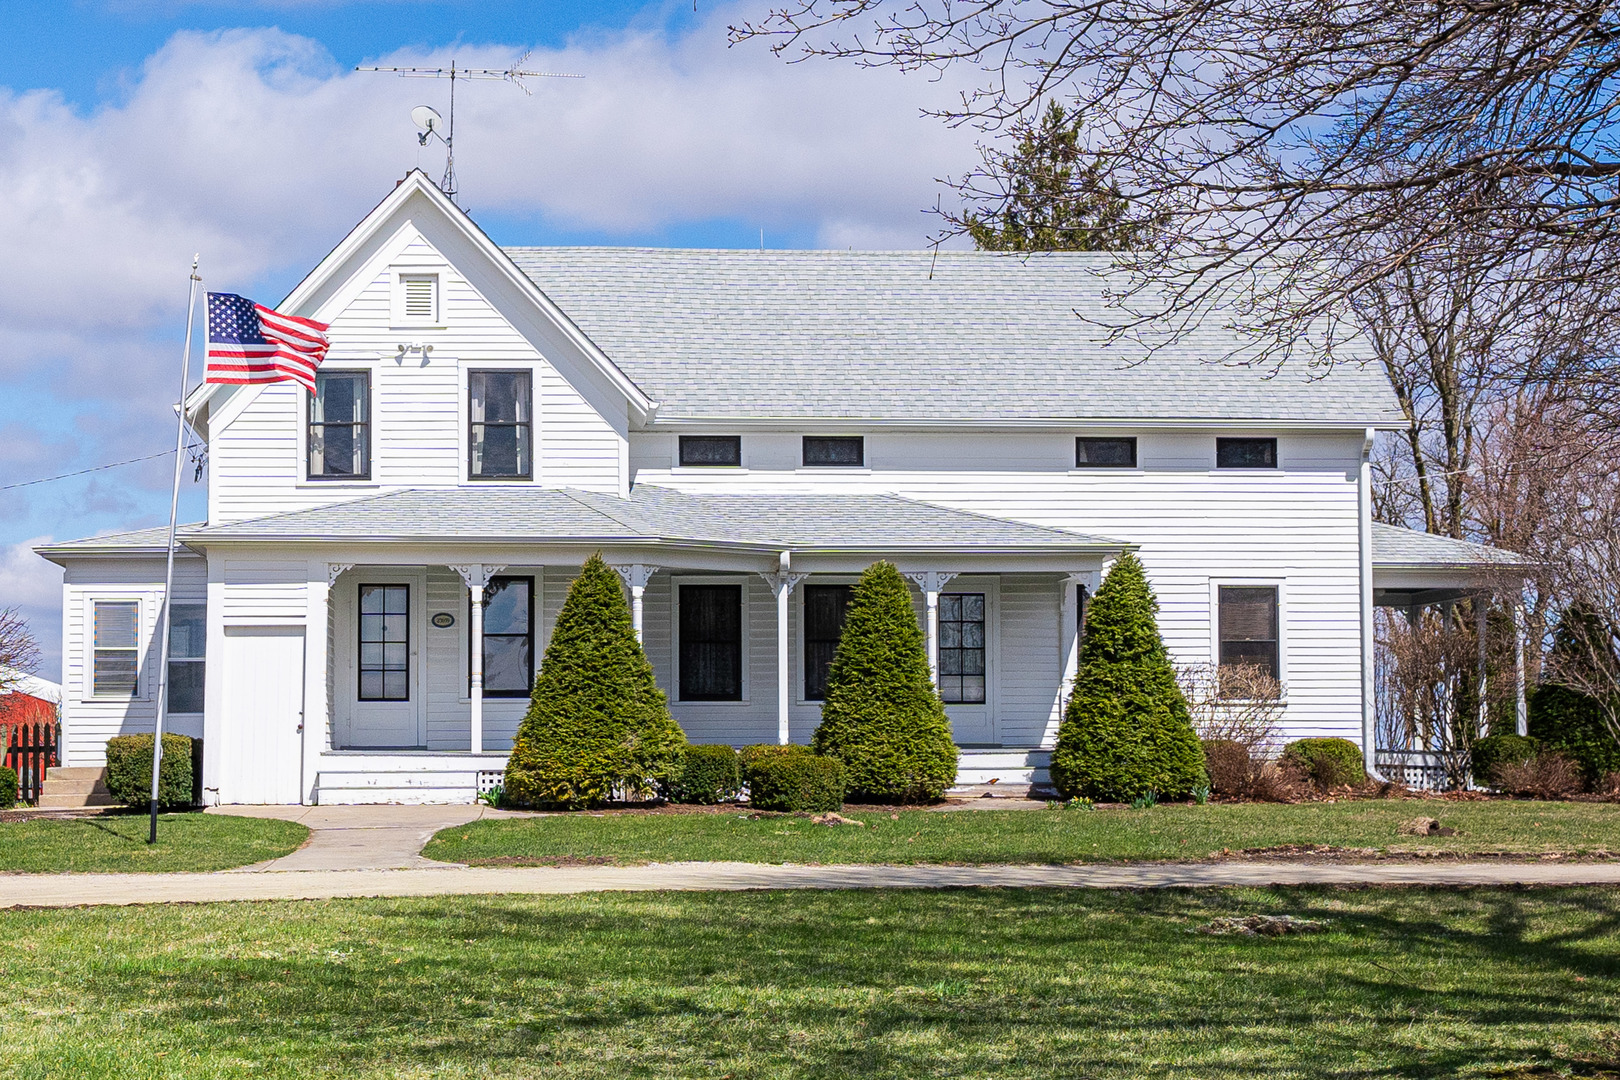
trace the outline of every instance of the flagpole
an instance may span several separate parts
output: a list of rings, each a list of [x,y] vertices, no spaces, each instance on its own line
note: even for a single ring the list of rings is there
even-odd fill
[[[177,428],[170,515],[167,539],[165,580],[161,618],[159,622],[160,651],[152,759],[149,844],[156,844],[163,728],[170,690],[168,672],[178,504],[184,456],[186,421],[184,404],[189,381],[189,361],[192,338],[197,287],[201,279],[197,274],[200,256],[195,254],[189,277],[188,309],[177,412]]]

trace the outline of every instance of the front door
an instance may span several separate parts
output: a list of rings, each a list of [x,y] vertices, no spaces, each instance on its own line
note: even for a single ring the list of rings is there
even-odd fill
[[[248,804],[300,804],[305,641],[301,627],[226,627],[223,670],[224,708],[222,771],[219,794],[224,802]]]
[[[346,662],[341,665],[340,711],[333,740],[336,749],[415,749],[425,747],[421,645],[425,632],[423,614],[425,583],[418,573],[375,571],[344,586],[344,612],[338,645]]]
[[[953,739],[958,745],[973,746],[995,745],[996,741],[992,709],[993,689],[989,640],[993,592],[987,587],[976,589],[970,584],[959,584],[959,591],[941,593],[939,599],[938,686],[951,726]]]

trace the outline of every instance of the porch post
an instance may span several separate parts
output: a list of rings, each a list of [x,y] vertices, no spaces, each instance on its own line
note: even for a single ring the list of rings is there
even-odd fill
[[[613,565],[613,569],[618,573],[630,590],[633,631],[639,644],[643,640],[644,591],[651,577],[660,567],[653,565],[635,563],[637,564]]]
[[[1077,591],[1081,586],[1094,594],[1098,586],[1097,579],[1100,575],[1094,572],[1078,572],[1065,575],[1061,582],[1059,647],[1060,651],[1061,681],[1060,697],[1064,699],[1072,692],[1073,683],[1078,673],[1080,634],[1080,606]],[[1063,708],[1063,700],[1059,701],[1059,709]]]
[[[1488,712],[1486,693],[1487,689],[1488,654],[1486,637],[1487,627],[1487,606],[1486,597],[1482,594],[1474,597],[1474,601],[1477,645],[1477,728],[1482,734],[1487,732]]]
[[[1528,720],[1526,674],[1526,640],[1523,604],[1521,597],[1515,597],[1512,608],[1515,645],[1514,657],[1516,682],[1515,719],[1515,732],[1520,736],[1528,736]]]
[[[470,608],[470,752],[477,755],[483,753],[483,621],[486,590],[491,577],[505,567],[482,564],[451,565],[463,580],[469,592]]]
[[[777,606],[778,743],[786,746],[790,740],[790,717],[791,685],[789,661],[789,629],[790,599],[793,587],[810,575],[790,572],[791,558],[790,552],[784,551],[780,554],[780,570],[775,573],[759,573],[773,591]]]
[[[931,571],[909,572],[904,575],[912,580],[924,594],[926,613],[926,635],[928,660],[931,678],[937,686],[939,673],[939,596],[945,585],[957,576],[959,572]]]

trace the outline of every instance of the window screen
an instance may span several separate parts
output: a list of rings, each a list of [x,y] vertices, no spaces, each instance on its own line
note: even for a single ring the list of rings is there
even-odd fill
[[[1076,468],[1135,468],[1137,463],[1137,440],[1133,437],[1078,437],[1076,441]]]
[[[679,442],[679,461],[681,466],[711,467],[716,466],[741,466],[740,436],[681,436]]]
[[[494,577],[486,590],[483,636],[484,695],[490,697],[528,698],[533,689],[533,577]]]
[[[864,437],[834,437],[806,436],[803,440],[803,465],[819,467],[861,467],[864,463]]]
[[[322,371],[316,375],[316,390],[309,400],[308,447],[308,476],[312,479],[369,479],[369,374],[365,372]]]
[[[1254,665],[1274,679],[1280,679],[1278,627],[1278,596],[1276,587],[1220,586],[1218,592],[1219,622],[1219,659],[1221,667],[1240,664]]]
[[[738,584],[684,584],[679,587],[679,635],[680,699],[696,701],[733,701],[742,698],[742,586]]]
[[[96,601],[94,607],[92,693],[97,696],[131,697],[135,695],[138,681],[139,603],[135,601]]]
[[[808,701],[825,700],[828,675],[839,641],[853,590],[851,585],[808,585],[803,587],[804,624],[804,698]]]
[[[1216,464],[1218,468],[1248,469],[1277,468],[1277,441],[1273,438],[1217,438]]]
[[[204,709],[206,630],[206,606],[202,604],[177,604],[173,606],[170,617],[167,712],[172,713],[202,713]]]
[[[986,701],[985,656],[985,595],[977,593],[946,593],[939,596],[939,687],[942,699],[948,704],[980,704]]]
[[[532,409],[531,374],[527,371],[474,371],[469,373],[470,437],[469,475],[473,479],[529,479],[532,474]]]
[[[360,635],[359,699],[369,701],[409,701],[409,588],[404,585],[367,585],[359,585]]]

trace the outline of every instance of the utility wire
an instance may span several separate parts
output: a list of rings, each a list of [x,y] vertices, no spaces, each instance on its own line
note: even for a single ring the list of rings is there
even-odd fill
[[[0,491],[10,490],[103,471],[131,464],[168,456],[174,454],[175,450],[171,449],[156,453],[92,467],[58,475],[5,485],[0,485]],[[191,450],[204,444],[194,442],[184,449]]]

